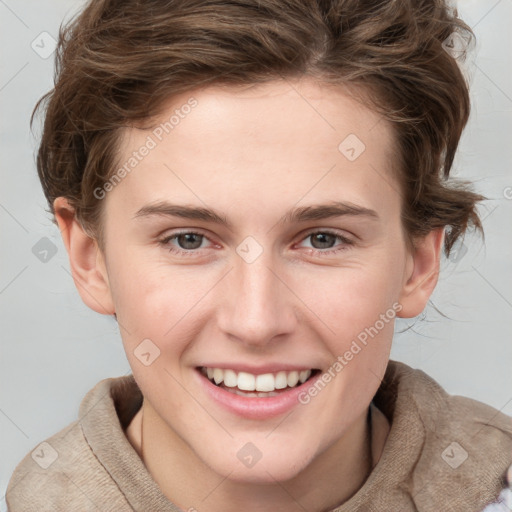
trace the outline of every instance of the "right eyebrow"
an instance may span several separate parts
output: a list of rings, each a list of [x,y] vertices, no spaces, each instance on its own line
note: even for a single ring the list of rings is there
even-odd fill
[[[163,200],[159,202],[150,204],[144,206],[137,211],[133,218],[146,218],[154,216],[170,216],[216,223],[220,224],[229,228],[230,224],[225,217],[223,217],[212,210],[208,208],[196,207],[181,205],[176,205]]]

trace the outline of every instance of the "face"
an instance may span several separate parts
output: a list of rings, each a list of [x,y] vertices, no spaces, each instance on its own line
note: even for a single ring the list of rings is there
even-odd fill
[[[104,200],[105,261],[108,284],[130,365],[148,405],[170,440],[216,472],[240,480],[264,482],[270,478],[284,480],[294,477],[328,451],[347,443],[377,390],[389,357],[394,321],[412,265],[401,224],[399,187],[392,173],[394,141],[390,125],[339,89],[305,81],[299,82],[274,82],[249,88],[205,88],[172,99],[158,122],[149,130],[130,129],[124,133],[118,160],[129,172],[106,192]]]

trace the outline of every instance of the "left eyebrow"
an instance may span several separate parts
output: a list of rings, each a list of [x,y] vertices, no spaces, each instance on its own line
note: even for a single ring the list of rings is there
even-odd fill
[[[376,221],[380,220],[379,216],[375,210],[349,203],[335,202],[324,205],[313,205],[296,208],[290,211],[281,219],[281,223],[305,222],[306,221],[321,220],[335,217],[346,216],[359,216],[368,218]]]

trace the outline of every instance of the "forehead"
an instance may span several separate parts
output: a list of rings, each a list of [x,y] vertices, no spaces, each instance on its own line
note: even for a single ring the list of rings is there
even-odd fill
[[[172,132],[176,134],[185,130],[177,128],[185,123],[196,131],[199,127],[201,133],[230,134],[256,136],[271,143],[279,143],[283,140],[301,140],[304,135],[310,136],[316,134],[314,141],[332,148],[332,142],[344,137],[347,133],[357,134],[361,139],[372,139],[371,144],[388,143],[391,127],[383,120],[382,116],[364,105],[352,94],[353,86],[349,89],[345,87],[319,83],[311,79],[304,78],[300,80],[278,80],[265,83],[239,86],[225,85],[214,85],[178,95],[162,105],[161,115],[153,120],[153,130],[170,121],[173,126]],[[381,129],[371,133],[379,123]],[[187,107],[193,100],[195,107]]]
[[[195,90],[175,96],[165,104],[159,116],[151,120],[151,126],[144,130],[134,128],[126,129],[121,138],[118,166],[129,171],[113,195],[122,193],[126,201],[139,202],[176,194],[184,200],[196,202],[198,198],[211,200],[214,192],[216,201],[224,198],[228,205],[237,201],[232,195],[235,188],[249,200],[256,198],[260,201],[298,201],[306,192],[311,199],[337,188],[342,196],[343,189],[353,191],[352,202],[373,187],[375,201],[382,202],[384,188],[398,189],[391,174],[394,143],[391,126],[375,112],[360,103],[339,86],[320,84],[311,80],[283,81],[237,87],[217,85]]]

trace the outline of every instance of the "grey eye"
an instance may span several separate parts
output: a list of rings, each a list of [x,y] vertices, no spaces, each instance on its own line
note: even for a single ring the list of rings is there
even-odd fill
[[[327,233],[316,233],[311,235],[310,234],[311,245],[316,249],[326,249],[334,247],[336,242],[337,236]]]
[[[202,244],[204,239],[203,235],[198,234],[194,233],[185,233],[176,236],[176,240],[179,247],[186,250],[190,250],[199,248]]]

